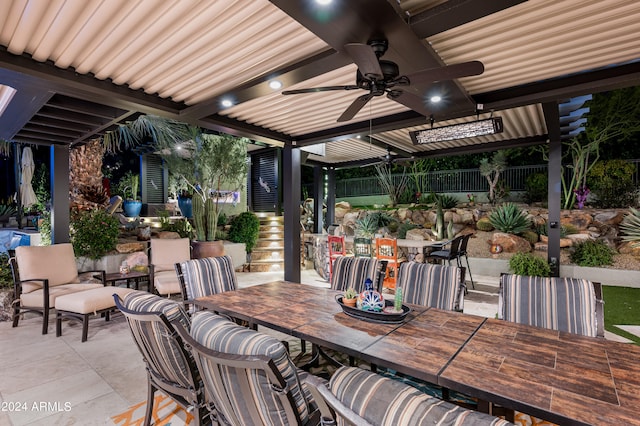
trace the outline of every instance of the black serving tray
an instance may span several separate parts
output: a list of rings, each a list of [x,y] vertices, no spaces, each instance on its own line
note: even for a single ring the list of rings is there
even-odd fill
[[[391,313],[368,311],[361,310],[356,307],[353,307],[344,305],[342,301],[343,295],[336,295],[335,298],[337,302],[341,307],[343,309],[344,313],[352,317],[365,321],[386,324],[393,324],[402,323],[405,319],[407,315],[411,312],[411,308],[403,304],[402,307],[402,312],[398,313]],[[393,301],[389,300],[385,300],[385,307],[393,306]]]

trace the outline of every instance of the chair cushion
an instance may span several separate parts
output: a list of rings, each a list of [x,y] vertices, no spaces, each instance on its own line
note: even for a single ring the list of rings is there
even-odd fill
[[[188,238],[181,238],[179,239],[152,239],[150,243],[151,262],[154,266],[154,272],[169,271],[174,271],[174,264],[186,261],[190,259],[190,242]],[[178,286],[178,288],[178,294],[180,291]]]
[[[177,346],[176,340],[167,336],[170,332],[163,324],[155,321],[149,322],[130,320],[129,324],[133,334],[145,343],[145,347],[156,348],[149,352],[159,355],[158,359],[146,360],[148,365],[154,366],[152,368],[160,370],[155,372],[166,381],[177,383],[186,388],[190,387],[190,371],[187,362],[183,356],[181,348]],[[169,321],[178,320],[188,331],[191,325],[189,318],[181,304],[173,300],[141,291],[133,291],[124,296],[123,307],[138,313],[162,313]]]
[[[382,426],[423,425],[472,425],[476,426],[485,425],[510,425],[511,423],[486,414],[466,409],[425,394],[410,386],[365,370],[353,367],[342,367],[335,372],[330,381],[330,390],[340,401],[357,414],[373,424]]]
[[[498,313],[503,320],[593,337],[597,337],[596,302],[595,291],[591,282],[583,279],[550,277],[536,277],[506,274],[501,276],[501,284]]]
[[[154,272],[154,285],[159,294],[162,295],[179,294],[181,293],[181,289],[178,277],[176,271],[174,269],[158,272]]]
[[[432,307],[447,310],[454,310],[456,307],[457,298],[460,286],[460,270],[458,267],[410,262],[405,262],[399,266],[398,277],[396,287],[401,287],[403,292],[403,302]]]
[[[121,298],[135,290],[131,289],[118,287],[103,287],[67,294],[58,296],[55,301],[55,306],[56,310],[60,310],[82,314],[95,313],[102,310],[115,307],[113,294],[118,294]]]
[[[227,256],[222,257],[195,259],[180,263],[184,278],[187,297],[190,300],[209,295],[235,290],[237,286],[236,277],[231,257]]]
[[[55,305],[57,297],[74,293],[86,291],[88,290],[102,288],[102,284],[86,283],[82,283],[78,284],[64,284],[49,288],[49,307],[53,308]],[[21,306],[25,307],[44,308],[44,291],[42,288],[37,290],[21,294],[20,299]]]
[[[333,266],[333,273],[331,279],[331,288],[335,290],[344,291],[352,287],[358,292],[364,291],[364,282],[369,277],[374,283],[374,287],[377,283],[378,273],[381,264],[379,260],[374,258],[360,257],[352,257],[342,256],[335,259]]]
[[[47,246],[22,246],[16,247],[15,255],[21,280],[38,279],[48,279],[50,287],[66,284],[79,282],[78,273],[73,247],[70,243],[64,243]],[[32,283],[23,283],[22,288],[22,293],[28,293],[43,287],[40,282],[34,282]]]
[[[295,366],[289,357],[284,345],[275,338],[238,325],[225,318],[207,311],[200,311],[193,314],[191,334],[202,345],[213,350],[229,354],[244,355],[261,355],[270,357],[273,361],[285,380],[290,390],[298,412],[303,424],[307,421],[309,414],[308,405],[301,387]],[[271,385],[264,375],[256,373],[253,377],[254,388],[252,389],[256,404],[263,409],[261,415],[264,419],[264,424],[286,424],[286,412],[277,399],[271,398],[272,390]],[[232,393],[240,398],[233,400],[236,405],[235,413],[243,424],[251,424],[252,421],[247,410],[243,410],[244,402],[242,397],[246,397],[240,388],[234,385],[233,377],[227,377],[227,387],[231,389],[238,388]],[[208,375],[208,371],[202,371],[203,378]],[[208,381],[212,382],[212,377],[208,377]]]

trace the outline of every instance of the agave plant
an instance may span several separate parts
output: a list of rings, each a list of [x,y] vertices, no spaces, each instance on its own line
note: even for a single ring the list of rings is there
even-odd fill
[[[622,222],[619,227],[621,231],[626,235],[621,236],[624,241],[630,241],[635,246],[640,244],[640,211],[630,207],[630,213],[625,216]]]
[[[513,234],[519,234],[530,228],[531,224],[530,221],[521,209],[516,205],[512,203],[506,203],[497,207],[493,213],[489,217],[489,219],[494,228],[502,232]]]
[[[372,238],[379,228],[378,223],[378,217],[372,214],[368,214],[362,218],[355,221],[355,230],[357,235],[363,237],[368,238]]]

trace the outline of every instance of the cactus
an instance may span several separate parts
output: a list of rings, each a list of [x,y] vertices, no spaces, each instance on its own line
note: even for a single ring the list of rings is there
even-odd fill
[[[449,239],[453,239],[455,235],[455,233],[452,220],[450,220],[447,227],[447,238]]]
[[[194,227],[196,231],[196,237],[197,241],[206,241],[205,214],[205,208],[204,201],[200,195],[201,194],[194,194],[192,201],[193,219],[194,223]]]
[[[394,309],[397,313],[402,311],[402,303],[403,299],[402,288],[398,285],[395,290],[394,301]]]
[[[436,220],[436,224],[432,227],[432,231],[436,237],[437,240],[443,240],[444,238],[445,225],[444,224],[444,215],[441,203],[439,199],[436,203],[437,207]]]
[[[208,196],[204,207],[206,220],[207,241],[213,241],[216,239],[217,221],[218,217],[215,213],[216,206],[214,200]]]

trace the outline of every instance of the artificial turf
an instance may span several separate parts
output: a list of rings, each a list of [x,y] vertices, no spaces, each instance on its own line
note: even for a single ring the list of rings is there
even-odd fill
[[[605,329],[611,332],[631,340],[640,345],[640,337],[629,333],[615,326],[618,325],[640,325],[640,288],[635,288],[611,286],[603,286],[604,314]]]

